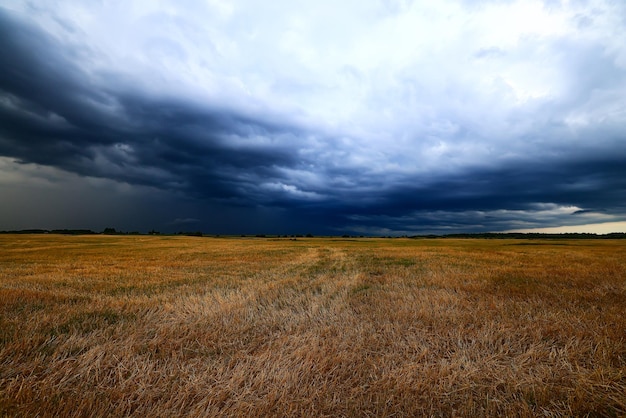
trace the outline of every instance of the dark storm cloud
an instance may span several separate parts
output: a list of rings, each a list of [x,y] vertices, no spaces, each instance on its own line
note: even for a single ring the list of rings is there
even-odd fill
[[[0,51],[4,59],[0,71],[0,156],[11,157],[22,164],[33,163],[88,177],[96,177],[176,193],[201,207],[209,201],[244,218],[263,208],[256,225],[263,228],[273,218],[277,226],[262,232],[287,232],[279,224],[314,233],[357,232],[383,234],[501,230],[626,219],[626,139],[624,135],[622,94],[625,76],[619,53],[593,43],[559,38],[540,42],[533,36],[519,38],[512,48],[483,41],[467,51],[467,73],[454,73],[457,61],[433,51],[433,72],[414,63],[393,74],[341,65],[340,75],[349,94],[333,97],[334,83],[299,79],[300,67],[269,49],[266,56],[256,55],[254,79],[289,71],[284,78],[268,82],[282,95],[292,95],[313,108],[316,118],[296,106],[264,106],[263,102],[241,99],[243,89],[234,81],[233,92],[201,96],[160,86],[161,77],[124,67],[104,65],[96,44],[64,42],[37,24],[0,8]],[[186,57],[185,46],[171,40],[151,40],[149,46],[179,61]],[[168,218],[169,225],[203,227],[200,209]],[[411,12],[412,2],[386,2],[388,10],[393,16]],[[346,123],[339,116],[343,106],[358,108]],[[61,20],[62,29],[80,37],[80,30]],[[550,95],[541,90],[555,78],[560,82]],[[353,103],[352,93],[363,95],[364,110]],[[513,71],[500,71],[506,60],[520,66]],[[491,71],[508,76],[485,77],[476,75]],[[373,73],[382,81],[364,86]],[[221,48],[211,41],[210,58]],[[550,66],[568,71],[553,76]],[[237,69],[226,67],[224,81]],[[320,101],[312,92],[328,94]],[[308,59],[306,44],[300,51]]]
[[[413,233],[418,232],[447,233],[457,231],[505,230],[515,228],[538,228],[564,223],[577,223],[578,219],[566,219],[571,214],[598,214],[603,216],[587,218],[587,221],[604,221],[608,215],[619,217],[626,212],[626,202],[623,198],[626,187],[626,167],[619,151],[617,156],[609,155],[592,161],[563,163],[555,166],[551,160],[530,162],[522,161],[488,170],[480,169],[437,177],[425,178],[406,178],[396,184],[391,184],[374,195],[365,188],[357,188],[345,194],[348,199],[335,195],[335,199],[318,204],[308,203],[301,209],[310,213],[313,218],[321,216],[320,212],[326,215],[325,222],[338,226],[347,225],[344,230],[359,231],[365,233]]]
[[[595,161],[568,163],[554,166],[550,161],[535,163],[523,162],[494,170],[475,170],[470,173],[461,173],[418,186],[405,185],[393,187],[386,193],[380,196],[380,201],[367,207],[344,206],[335,210],[353,221],[349,227],[364,232],[385,233],[419,231],[431,233],[450,233],[456,231],[479,232],[489,230],[493,231],[524,228],[539,228],[568,223],[567,215],[595,215],[586,219],[601,222],[611,215],[620,218],[626,211],[626,202],[623,198],[626,187],[626,168],[621,157],[606,156]],[[569,219],[569,223],[575,224],[578,219]]]
[[[247,139],[254,136],[270,137],[295,135],[292,131],[275,124],[223,111],[207,109],[176,99],[147,97],[118,81],[115,75],[96,76],[85,73],[77,65],[77,52],[67,51],[41,31],[0,12],[0,48],[6,63],[0,71],[0,87],[2,91],[0,153],[24,162],[48,165],[84,175],[110,178],[115,180],[164,188],[175,188],[200,197],[245,199],[258,180],[276,177],[275,166],[295,166],[297,157],[282,146],[260,145]],[[232,138],[241,140],[233,144]]]

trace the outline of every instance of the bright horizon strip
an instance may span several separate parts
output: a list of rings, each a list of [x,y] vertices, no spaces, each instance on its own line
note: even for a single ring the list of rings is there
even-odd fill
[[[520,229],[510,230],[505,232],[518,233],[587,233],[604,234],[626,232],[626,222],[608,222],[604,223],[599,223],[580,225],[570,226],[550,227],[542,228]]]

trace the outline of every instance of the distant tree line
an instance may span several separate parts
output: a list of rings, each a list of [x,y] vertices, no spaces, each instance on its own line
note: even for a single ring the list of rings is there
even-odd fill
[[[370,237],[394,239],[399,238],[422,239],[458,238],[489,239],[599,239],[626,239],[626,233],[620,232],[603,234],[583,233],[562,233],[558,234],[550,233],[466,233],[439,235],[429,234],[430,235],[396,236],[374,236]],[[50,234],[73,235],[94,235],[98,234],[109,235],[175,235],[194,236],[198,237],[209,236],[220,237],[220,235],[207,235],[200,231],[182,231],[171,234],[160,234],[162,233],[153,229],[146,234],[137,231],[127,232],[119,231],[111,227],[107,227],[101,232],[85,229],[51,229],[53,230],[39,229],[8,230],[0,231],[0,234]],[[247,235],[243,234],[239,237],[245,237],[266,238],[270,237],[281,238],[314,238],[313,234],[309,233],[305,235],[300,234],[288,235],[269,235],[263,234]],[[330,238],[334,237],[339,238],[364,238],[364,235],[351,235],[346,234],[339,236],[326,236]]]

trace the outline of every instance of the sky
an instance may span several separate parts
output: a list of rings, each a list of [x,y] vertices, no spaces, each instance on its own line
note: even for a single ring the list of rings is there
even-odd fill
[[[143,231],[200,231],[217,234],[324,234],[399,235],[513,231],[626,232],[626,2],[619,0],[440,0],[258,1],[254,0],[10,1],[0,3],[0,230],[35,228]]]

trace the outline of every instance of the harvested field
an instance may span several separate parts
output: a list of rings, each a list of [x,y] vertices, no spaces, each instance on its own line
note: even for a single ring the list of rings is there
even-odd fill
[[[626,240],[575,240],[329,239],[211,238],[207,237],[0,235],[0,416],[148,416],[153,417],[200,416],[626,416]]]

